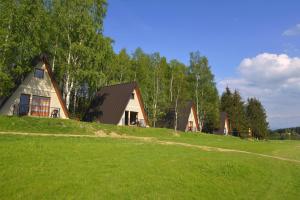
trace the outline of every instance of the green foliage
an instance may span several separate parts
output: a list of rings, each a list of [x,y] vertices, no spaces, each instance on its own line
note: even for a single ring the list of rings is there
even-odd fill
[[[222,112],[226,112],[228,114],[230,127],[230,131],[233,135],[243,137],[248,137],[248,130],[249,128],[247,119],[245,111],[244,103],[238,91],[236,89],[233,94],[230,89],[227,87],[224,93],[222,94],[221,99],[221,103],[220,107]]]
[[[236,89],[233,94],[230,89],[229,90],[228,86],[221,96],[221,104],[220,108],[222,112],[226,112],[229,116],[230,132],[234,135],[242,137],[250,137],[252,136],[259,139],[263,139],[267,137],[268,133],[268,127],[267,116],[262,104],[257,99],[253,98],[248,99],[247,104],[244,103],[238,91]]]
[[[233,112],[231,117],[230,117],[232,121],[231,122],[232,126],[233,134],[236,135],[243,137],[248,137],[248,128],[249,130],[248,120],[246,116],[244,104],[240,95],[238,91],[236,89],[233,94]]]
[[[0,96],[5,96],[9,95],[9,92],[12,87],[13,89],[14,84],[13,86],[13,81],[12,81],[10,76],[7,74],[0,71]]]
[[[33,2],[28,0],[16,1],[5,0],[0,2],[0,11],[1,15],[0,20],[0,60],[1,66],[0,70],[6,74],[13,82],[18,82],[23,79],[25,74],[31,70],[31,61],[33,57],[42,52],[46,51],[45,47],[49,40],[47,32],[47,16],[44,10],[42,1],[37,1]],[[1,88],[1,90],[5,90],[8,88]]]
[[[266,138],[268,134],[268,125],[266,112],[261,103],[258,99],[254,98],[249,98],[247,104],[246,109],[246,113],[253,137],[263,139],[261,138]]]
[[[193,99],[196,104],[199,120],[201,124],[206,132],[213,132],[214,128],[218,127],[219,123],[219,99],[218,92],[216,88],[216,84],[214,81],[214,76],[211,71],[211,69],[209,65],[208,60],[205,56],[201,56],[199,52],[192,52],[190,55],[190,64],[189,68],[190,74],[190,88],[191,95]]]
[[[12,1],[5,0],[0,2],[0,66],[1,80],[0,87],[1,95],[7,95],[15,83],[17,86],[32,69],[32,59],[36,56],[42,53],[47,53],[56,79],[60,86],[68,108],[73,113],[82,114],[89,102],[93,94],[102,86],[107,84],[109,66],[114,55],[112,47],[112,40],[103,36],[102,32],[103,26],[103,20],[106,12],[107,6],[106,0],[85,0],[63,1],[60,0]],[[79,94],[82,90],[88,95],[83,95]]]

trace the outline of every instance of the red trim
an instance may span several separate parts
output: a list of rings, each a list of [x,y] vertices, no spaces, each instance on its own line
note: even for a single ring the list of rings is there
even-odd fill
[[[135,89],[137,94],[137,95],[141,108],[145,121],[148,126],[149,126],[149,123],[147,115],[144,109],[144,106],[140,90],[138,86],[136,85]]]
[[[62,97],[62,95],[60,91],[57,83],[54,78],[52,71],[48,63],[44,62],[45,66],[50,78],[56,93],[63,110],[64,114],[65,114],[66,118],[69,118],[69,113],[67,109],[64,101]]]

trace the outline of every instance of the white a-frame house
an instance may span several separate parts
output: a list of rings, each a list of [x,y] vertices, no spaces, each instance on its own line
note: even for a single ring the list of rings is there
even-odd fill
[[[26,77],[15,89],[8,97],[0,97],[0,115],[34,116],[42,117],[63,118],[69,118],[69,115],[61,94],[57,84],[53,76],[51,69],[45,56],[38,56],[34,61],[34,70],[26,76]]]

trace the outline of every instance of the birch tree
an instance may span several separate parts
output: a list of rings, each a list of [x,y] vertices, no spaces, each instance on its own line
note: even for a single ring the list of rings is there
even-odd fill
[[[195,91],[193,95],[193,99],[195,99],[197,111],[199,119],[200,125],[200,132],[203,128],[207,131],[212,132],[214,128],[218,126],[219,122],[219,101],[218,92],[216,88],[216,85],[214,81],[214,76],[211,71],[211,68],[208,63],[208,58],[201,56],[199,52],[192,52],[190,55],[190,64],[189,68],[191,80],[190,82],[192,90],[190,91]]]
[[[181,106],[182,103],[184,103],[185,97],[183,94],[184,94],[184,90],[186,82],[186,69],[187,69],[184,64],[181,63],[176,60],[172,60],[170,63],[170,66],[174,72],[174,82],[173,86],[174,100],[174,110],[175,114],[174,125],[174,130],[177,131],[178,123],[179,110]]]

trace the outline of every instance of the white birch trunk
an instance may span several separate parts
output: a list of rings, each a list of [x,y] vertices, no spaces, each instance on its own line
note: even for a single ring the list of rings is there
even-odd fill
[[[66,105],[66,106],[68,110],[70,105],[70,100],[71,92],[73,88],[74,84],[73,79],[70,78],[70,75],[69,72],[66,76],[65,86],[64,89]]]
[[[71,55],[71,45],[69,48],[68,58],[67,59],[68,69],[65,75],[65,82],[64,89],[64,93],[66,104],[67,109],[69,109],[70,102],[70,98],[71,90],[73,86],[73,82],[74,81],[70,80],[70,71]],[[69,36],[68,34],[68,38],[69,40]]]
[[[11,21],[12,21],[10,17],[9,25],[8,26],[8,30],[9,30],[6,36],[5,37],[5,45],[4,45],[5,47],[8,41],[11,28]],[[4,48],[3,55],[3,60],[5,63],[6,58],[5,54],[6,50],[6,48]]]
[[[170,84],[170,90],[169,88],[170,94],[170,102],[174,101],[173,100],[173,72],[172,74]]]
[[[179,93],[180,89],[178,87],[177,92],[177,94],[175,104],[175,127],[174,125],[175,132],[177,132],[178,120],[178,105]]]
[[[75,114],[77,103],[77,95],[78,91],[76,87],[74,90],[74,94],[73,105],[73,111]]]
[[[55,67],[56,56],[57,50],[57,42],[56,40],[55,48],[54,55],[52,63],[52,70],[54,73]]]
[[[155,95],[154,102],[154,112],[153,117],[154,115],[154,121],[153,126],[156,127],[157,115],[157,105],[158,101],[159,89],[159,82],[158,77],[157,75],[155,83],[156,85]]]

